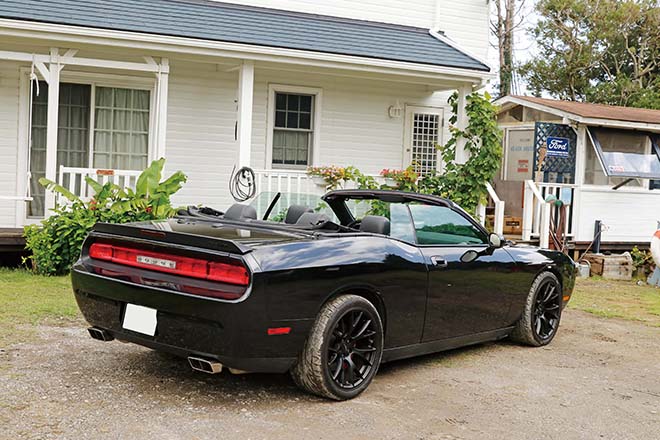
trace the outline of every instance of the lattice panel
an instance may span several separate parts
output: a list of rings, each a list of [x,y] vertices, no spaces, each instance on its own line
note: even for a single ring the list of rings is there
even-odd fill
[[[575,183],[575,168],[577,137],[575,132],[569,125],[540,122],[535,123],[534,176],[535,180],[551,183]],[[568,141],[568,154],[564,157],[551,155],[547,150],[547,141],[549,137],[567,139]],[[542,173],[541,179],[536,176],[538,172]]]
[[[422,175],[435,173],[437,166],[437,161],[438,155],[436,146],[439,142],[441,120],[438,114],[414,113],[413,118],[412,143],[411,147],[412,151],[412,164],[414,169],[418,174]]]

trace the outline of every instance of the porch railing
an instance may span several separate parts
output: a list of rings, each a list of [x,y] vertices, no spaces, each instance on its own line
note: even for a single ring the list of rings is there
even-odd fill
[[[134,189],[141,171],[137,170],[96,169],[71,167],[59,166],[58,183],[75,195],[84,199],[88,199],[93,195],[94,191],[85,181],[85,177],[90,177],[102,184],[109,182],[114,183],[123,188],[129,188]],[[57,199],[60,204],[62,200]]]
[[[558,199],[564,199],[568,198],[569,203],[566,208],[566,217],[564,227],[564,235],[569,238],[574,236],[573,224],[575,188],[578,186],[573,184],[539,183],[530,180],[526,180],[524,190],[523,227],[523,240],[528,241],[532,239],[538,238],[541,248],[547,248],[549,244],[549,238],[551,219],[558,225],[559,219],[559,210],[553,209],[551,204],[545,201],[546,197],[552,194]]]
[[[489,196],[492,200],[494,205],[494,222],[493,226],[494,228],[493,232],[497,234],[502,235],[503,234],[504,224],[505,202],[500,199],[492,185],[487,182],[486,186]]]

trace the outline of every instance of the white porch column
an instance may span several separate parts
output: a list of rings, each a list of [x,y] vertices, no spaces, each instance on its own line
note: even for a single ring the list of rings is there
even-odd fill
[[[50,53],[50,60],[48,78],[48,95],[47,126],[46,149],[46,164],[45,177],[52,181],[57,181],[57,160],[58,126],[59,92],[61,66],[59,60],[59,52],[57,48],[51,48]],[[45,191],[45,217],[51,216],[51,209],[55,207],[55,194],[50,191]]]
[[[167,118],[168,114],[168,100],[169,78],[169,60],[166,58],[162,58],[159,66],[159,70],[156,75],[158,80],[157,89],[157,110],[156,122],[157,128],[156,132],[155,153],[154,159],[159,159],[165,157],[166,151]]]
[[[468,117],[466,111],[467,97],[472,91],[471,85],[460,86],[458,90],[457,115],[457,120],[456,125],[458,129],[463,130],[468,126]],[[455,159],[456,163],[461,164],[465,163],[469,157],[469,153],[465,150],[466,140],[462,138],[460,138],[457,143],[456,148],[456,155]]]
[[[250,166],[251,146],[252,122],[253,91],[254,87],[254,65],[253,61],[244,61],[239,70],[238,105],[237,131],[238,137],[239,150],[238,167]]]

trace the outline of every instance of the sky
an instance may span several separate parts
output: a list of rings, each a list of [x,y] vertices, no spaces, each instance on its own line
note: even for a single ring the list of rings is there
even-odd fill
[[[537,17],[534,11],[535,0],[524,0],[520,14],[515,17],[516,23],[521,23],[516,29],[514,33],[514,58],[516,63],[521,63],[530,59],[534,54],[536,49],[534,40],[529,31],[536,23]],[[491,34],[491,46],[489,49],[489,63],[497,70],[499,67],[499,61],[498,50],[496,46],[496,40]],[[523,95],[527,93],[526,85],[522,81],[517,80],[514,85],[513,93]],[[490,92],[494,92],[496,88],[497,79],[490,84],[488,88]],[[494,9],[494,0],[490,6]],[[493,11],[491,16],[495,16]]]

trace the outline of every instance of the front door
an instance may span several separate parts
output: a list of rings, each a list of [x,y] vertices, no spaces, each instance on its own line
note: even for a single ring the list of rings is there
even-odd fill
[[[61,165],[72,167],[84,167],[88,166],[89,150],[89,129],[91,101],[91,85],[82,84],[61,83],[59,92],[57,160],[57,168]],[[32,98],[30,147],[29,158],[30,182],[30,192],[33,200],[27,203],[27,218],[39,218],[44,216],[44,189],[38,180],[46,175],[46,139],[48,108],[48,83],[40,81],[38,87],[33,88]]]
[[[460,212],[448,207],[410,204],[410,209],[414,223],[417,242],[424,256],[429,272],[428,292],[426,314],[423,336],[423,342],[443,339],[494,330],[505,326],[512,296],[507,285],[512,279],[507,275],[516,267],[514,261],[504,249],[493,249],[488,247],[486,234],[469,219]],[[468,250],[475,250],[483,254],[473,262],[461,262],[461,256]]]
[[[434,173],[438,169],[439,163],[439,153],[437,147],[442,142],[443,112],[443,108],[411,106],[406,106],[405,119],[404,156],[403,166],[405,168],[412,165],[415,171],[421,175]]]

